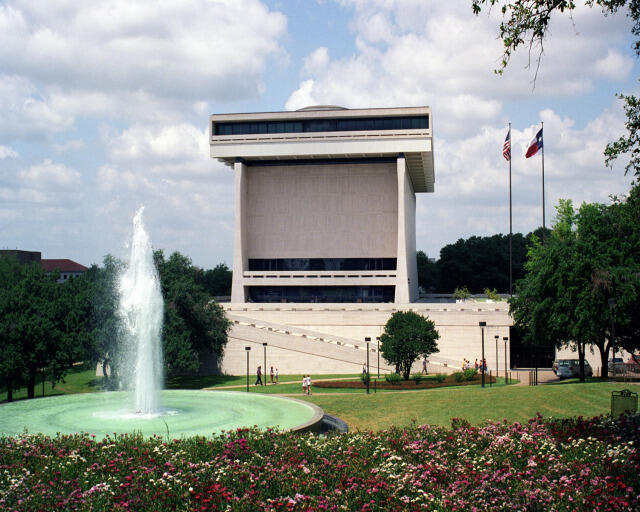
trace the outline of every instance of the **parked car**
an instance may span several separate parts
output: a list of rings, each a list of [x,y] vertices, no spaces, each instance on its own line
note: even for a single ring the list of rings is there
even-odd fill
[[[553,362],[553,372],[561,379],[579,377],[580,372],[579,359],[560,359]],[[589,364],[585,359],[584,366],[585,377],[591,377],[593,374],[593,370]]]

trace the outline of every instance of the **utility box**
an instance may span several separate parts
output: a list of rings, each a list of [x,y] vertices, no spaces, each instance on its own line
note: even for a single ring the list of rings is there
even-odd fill
[[[629,390],[622,390],[620,391],[613,391],[611,398],[611,413],[612,417],[616,418],[622,414],[629,413],[633,413],[637,412],[638,398],[638,394]]]

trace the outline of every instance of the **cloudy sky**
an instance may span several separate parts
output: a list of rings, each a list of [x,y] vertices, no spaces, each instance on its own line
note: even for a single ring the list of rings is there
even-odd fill
[[[610,170],[604,166],[602,153],[606,143],[623,133],[625,116],[615,94],[637,92],[638,64],[631,51],[630,24],[624,13],[604,18],[597,9],[582,8],[554,20],[535,85],[526,50],[517,54],[502,77],[493,73],[501,58],[501,43],[497,38],[499,11],[474,17],[468,0],[104,0],[100,2],[0,0],[0,248],[42,251],[44,258],[69,258],[89,266],[108,253],[123,257],[132,217],[139,206],[145,205],[145,221],[155,247],[184,253],[205,269],[233,259],[233,171],[208,157],[208,115],[214,113],[292,110],[315,104],[334,104],[346,107],[386,107],[428,105],[432,107],[436,182],[434,194],[419,194],[417,210],[417,246],[435,258],[444,245],[469,236],[508,233],[508,166],[501,153],[508,122],[512,122],[514,231],[526,233],[542,224],[540,158],[523,159],[524,148],[544,120],[547,223],[559,198],[605,202],[611,194],[624,194],[630,186],[621,161]]]

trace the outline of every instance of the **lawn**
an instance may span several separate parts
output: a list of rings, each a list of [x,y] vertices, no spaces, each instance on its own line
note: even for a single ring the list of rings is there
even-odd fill
[[[585,383],[570,383],[552,386],[544,385],[535,387],[519,386],[497,386],[483,389],[477,386],[444,388],[421,391],[363,395],[314,395],[305,399],[319,406],[327,413],[340,417],[353,429],[368,430],[377,430],[395,426],[402,427],[413,423],[447,426],[451,424],[451,418],[462,418],[474,425],[480,425],[489,420],[500,421],[504,420],[524,422],[538,414],[547,417],[594,416],[610,412],[611,392],[629,387],[623,383],[595,382]]]

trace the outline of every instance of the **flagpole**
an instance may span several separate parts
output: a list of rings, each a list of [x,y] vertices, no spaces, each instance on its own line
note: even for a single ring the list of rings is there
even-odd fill
[[[512,175],[511,171],[512,165],[512,159],[510,156],[509,161],[509,224],[510,224],[509,241],[509,292],[511,297],[513,294],[513,279],[512,272],[513,268],[512,261]],[[511,141],[511,123],[509,123],[509,135]]]
[[[545,191],[544,168],[544,133],[543,129],[545,123],[541,122],[542,126],[541,128],[543,145],[542,143],[542,216],[543,224],[542,222],[543,231],[542,236],[543,244],[545,243],[546,237],[545,214]]]

